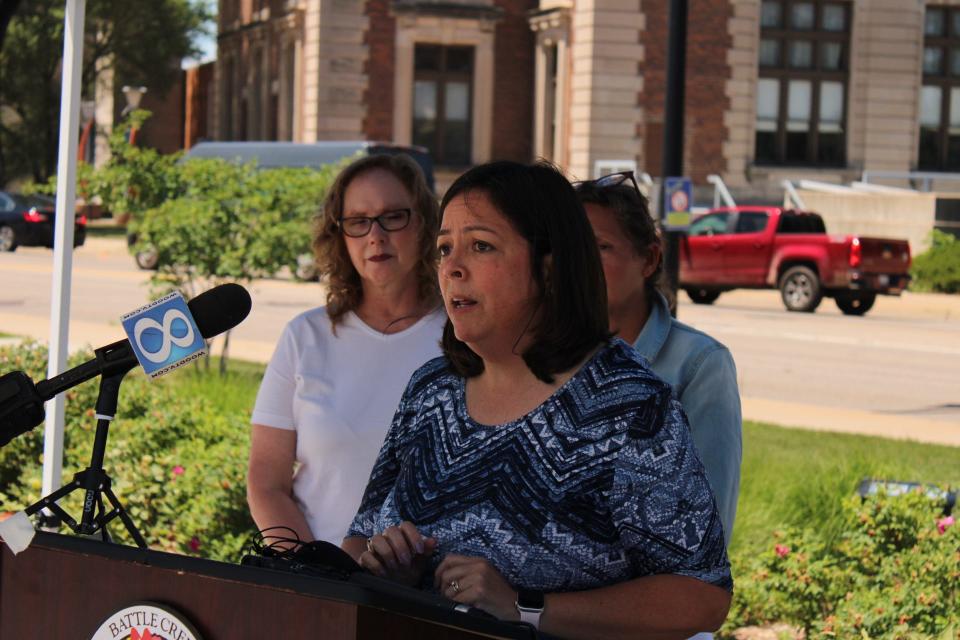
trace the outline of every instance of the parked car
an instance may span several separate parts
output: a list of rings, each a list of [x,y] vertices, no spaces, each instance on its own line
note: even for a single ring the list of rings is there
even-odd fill
[[[898,295],[908,286],[911,257],[908,241],[851,235],[829,235],[821,217],[815,213],[770,207],[737,207],[712,210],[696,218],[691,225],[686,239],[681,243],[679,284],[696,304],[711,304],[725,291],[740,288],[778,288],[785,306],[789,311],[810,312],[815,310],[824,297],[832,297],[844,315],[863,315],[873,306],[877,295]]]
[[[13,252],[19,246],[43,246],[53,248],[54,242],[55,201],[47,197],[38,195],[24,195],[0,191],[0,252]],[[74,247],[84,245],[87,221],[85,215],[78,215],[75,220],[74,237]]]
[[[310,167],[318,169],[324,166],[356,155],[395,154],[403,153],[410,156],[421,167],[431,191],[435,189],[435,181],[431,156],[426,148],[417,146],[396,145],[391,143],[364,141],[323,141],[311,143],[302,143],[275,141],[258,141],[254,142],[238,141],[216,142],[199,142],[184,154],[184,161],[194,158],[218,158],[237,163],[255,163],[260,169]],[[134,255],[136,264],[142,269],[151,270],[158,268],[157,252],[149,247],[142,247],[133,252],[137,238],[135,234],[128,234],[127,241]],[[299,258],[295,274],[300,280],[317,280],[317,274],[312,255],[305,254]]]

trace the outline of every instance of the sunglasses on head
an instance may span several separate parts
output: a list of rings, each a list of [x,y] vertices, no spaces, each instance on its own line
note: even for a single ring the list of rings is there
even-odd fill
[[[642,195],[638,184],[635,179],[633,171],[628,170],[621,172],[605,175],[592,180],[577,181],[573,183],[574,188],[578,188],[582,185],[594,185],[601,188],[615,187],[628,182],[631,184],[638,194]]]

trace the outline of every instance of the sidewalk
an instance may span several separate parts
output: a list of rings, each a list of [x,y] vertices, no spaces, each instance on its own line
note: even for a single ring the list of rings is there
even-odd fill
[[[960,447],[960,428],[947,422],[902,415],[778,401],[760,398],[741,397],[744,420],[769,423],[784,427],[854,434],[871,435],[900,440],[906,440]]]

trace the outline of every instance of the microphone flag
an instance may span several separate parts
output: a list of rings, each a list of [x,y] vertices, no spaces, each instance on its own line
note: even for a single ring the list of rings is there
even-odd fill
[[[150,378],[156,378],[207,354],[206,343],[188,306],[187,302],[179,292],[174,292],[122,316],[122,325],[139,363]]]

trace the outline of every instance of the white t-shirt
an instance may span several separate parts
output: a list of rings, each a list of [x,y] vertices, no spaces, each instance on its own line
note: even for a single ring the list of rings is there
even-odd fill
[[[339,545],[356,513],[372,469],[406,385],[414,371],[429,360],[442,354],[439,345],[446,317],[441,307],[402,332],[388,335],[373,330],[352,312],[345,314],[334,335],[325,307],[318,307],[296,317],[286,326],[262,381],[252,416],[253,423],[297,432],[296,459],[299,464],[293,483],[293,495],[316,539]]]

